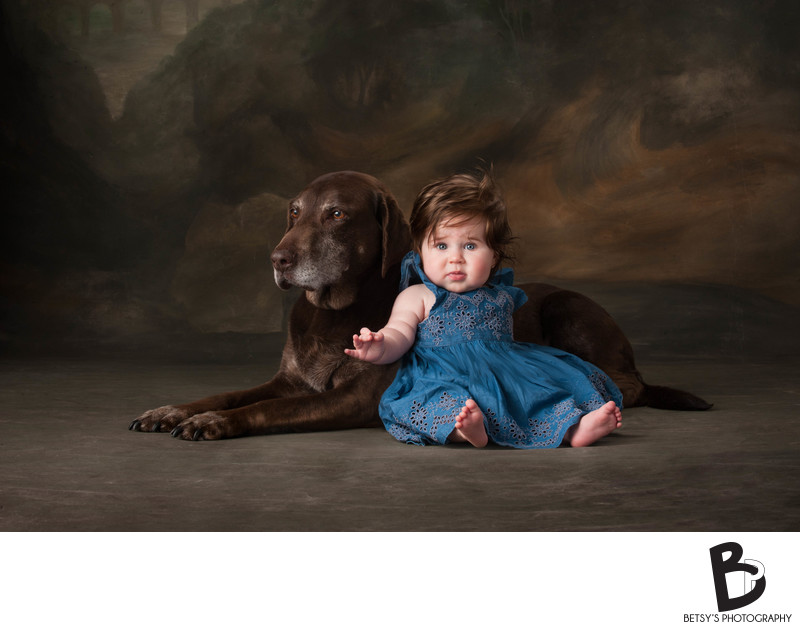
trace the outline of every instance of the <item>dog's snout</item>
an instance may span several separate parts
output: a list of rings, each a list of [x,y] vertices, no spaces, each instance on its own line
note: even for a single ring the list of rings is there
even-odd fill
[[[270,257],[274,268],[278,271],[285,271],[294,265],[294,255],[291,251],[284,249],[275,249]]]

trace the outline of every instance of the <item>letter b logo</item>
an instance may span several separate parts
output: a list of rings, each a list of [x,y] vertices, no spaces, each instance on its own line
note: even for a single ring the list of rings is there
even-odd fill
[[[763,594],[766,584],[763,565],[759,562],[750,560],[740,561],[744,552],[741,546],[733,541],[710,548],[710,554],[718,607],[719,612],[724,612],[744,607],[754,602]],[[728,589],[727,574],[735,572],[745,572],[756,577],[749,579],[745,574],[744,587],[744,592],[741,596],[731,597]],[[727,552],[732,555],[726,560],[722,556]]]

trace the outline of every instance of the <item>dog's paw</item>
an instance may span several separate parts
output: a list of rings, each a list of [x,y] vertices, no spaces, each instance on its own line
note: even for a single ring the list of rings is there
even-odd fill
[[[129,430],[145,432],[167,432],[171,431],[181,422],[189,417],[189,413],[174,406],[164,406],[147,411],[133,421],[129,426]]]
[[[211,411],[200,414],[194,415],[175,426],[171,433],[172,436],[180,439],[197,441],[202,440],[217,440],[236,435],[232,430],[231,420],[218,412]]]

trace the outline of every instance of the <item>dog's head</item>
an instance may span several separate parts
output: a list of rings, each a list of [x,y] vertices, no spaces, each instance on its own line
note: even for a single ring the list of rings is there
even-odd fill
[[[283,289],[295,286],[305,290],[308,300],[317,307],[341,309],[354,302],[359,288],[366,277],[377,272],[382,276],[410,249],[410,233],[408,225],[391,193],[375,177],[351,171],[329,173],[316,179],[289,204],[287,231],[272,254],[275,282]]]

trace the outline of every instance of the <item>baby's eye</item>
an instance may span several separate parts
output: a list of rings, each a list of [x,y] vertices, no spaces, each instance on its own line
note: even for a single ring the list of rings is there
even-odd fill
[[[471,243],[467,243],[465,246],[465,249],[468,250],[473,250],[476,248],[475,244]]]
[[[439,250],[445,250],[447,249],[447,245],[444,243],[438,243],[434,246]]]

